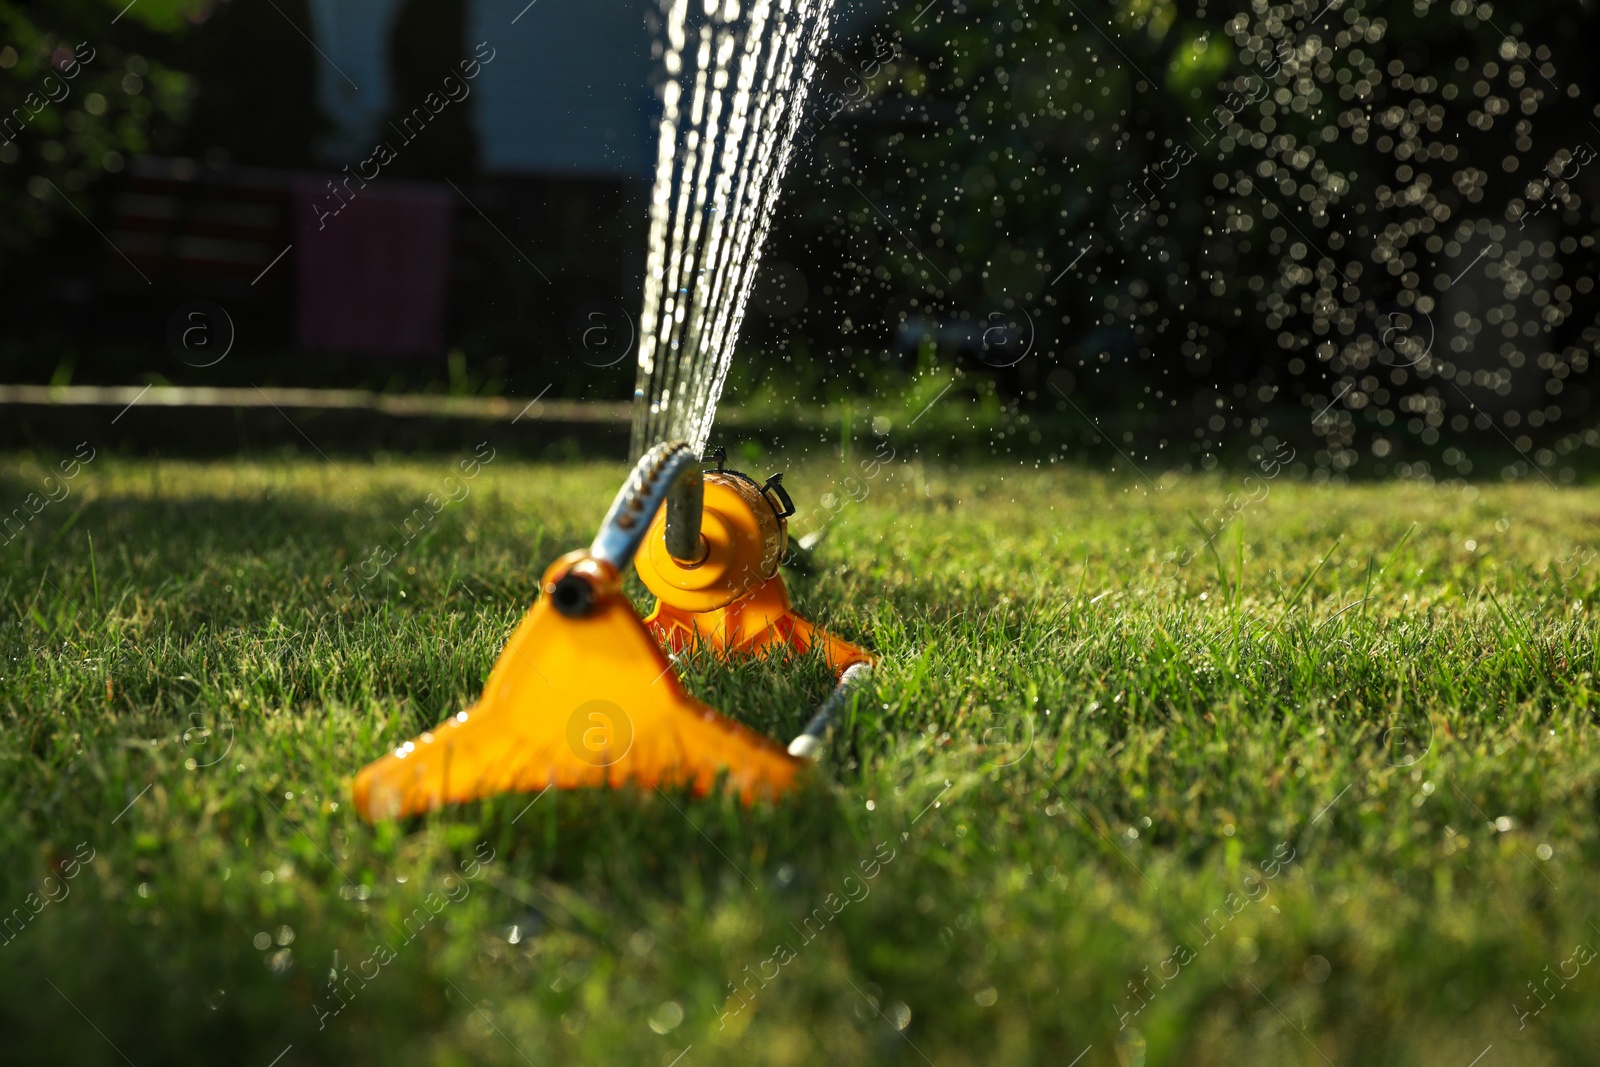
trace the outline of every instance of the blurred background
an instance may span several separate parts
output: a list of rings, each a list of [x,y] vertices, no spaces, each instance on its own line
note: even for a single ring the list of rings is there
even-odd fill
[[[915,431],[971,452],[1190,470],[1288,453],[1302,477],[1577,478],[1596,444],[1589,355],[1600,332],[1595,279],[1596,14],[1593,0],[1300,5],[1110,0],[843,5],[837,11],[748,309],[723,411],[730,435],[840,439],[887,418],[911,381],[946,380],[950,398]],[[45,5],[0,3],[0,446],[72,445],[79,426],[112,415],[128,449],[203,453],[264,445],[338,447],[454,442],[487,426],[536,450],[625,449],[657,117],[654,5],[623,0],[55,0]]]

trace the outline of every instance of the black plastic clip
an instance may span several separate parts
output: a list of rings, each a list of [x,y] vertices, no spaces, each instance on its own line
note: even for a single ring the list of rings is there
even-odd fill
[[[786,518],[794,514],[796,509],[791,497],[782,485],[783,473],[775,473],[762,486],[763,490],[770,491],[776,495],[785,509],[777,516],[781,519]]]

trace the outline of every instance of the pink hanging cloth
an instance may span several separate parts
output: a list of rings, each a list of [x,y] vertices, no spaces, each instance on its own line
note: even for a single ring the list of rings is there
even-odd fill
[[[295,180],[293,205],[297,286],[297,332],[300,345],[307,349],[377,356],[426,356],[439,354],[444,348],[443,325],[450,245],[452,199],[446,189],[418,183],[371,183],[348,194],[342,181],[334,183],[346,199],[334,196],[325,179],[307,177]]]

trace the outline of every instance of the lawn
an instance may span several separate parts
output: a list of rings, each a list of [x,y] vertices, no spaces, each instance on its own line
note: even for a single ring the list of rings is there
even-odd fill
[[[0,550],[0,781],[0,1062],[105,1065],[854,1064],[1412,1064],[1454,1067],[1593,1062],[1600,1039],[1600,928],[1594,611],[1600,494],[1534,484],[1317,486],[1224,473],[1148,481],[1068,467],[943,466],[900,460],[846,487],[840,466],[813,459],[785,476],[804,513],[839,492],[814,573],[789,579],[799,608],[884,657],[828,758],[799,794],[770,807],[651,791],[508,796],[402,825],[367,826],[350,811],[347,785],[361,765],[470,702],[553,557],[587,543],[624,471],[618,464],[531,465],[500,455],[446,486],[467,456],[385,462],[271,458],[212,464],[120,460],[102,453]],[[719,664],[693,658],[682,670],[692,691],[754,727],[787,741],[830,685],[820,662]],[[5,508],[38,491],[59,457],[0,459]],[[1227,513],[1243,506],[1205,546],[1189,519]],[[423,525],[413,510],[466,488]]]

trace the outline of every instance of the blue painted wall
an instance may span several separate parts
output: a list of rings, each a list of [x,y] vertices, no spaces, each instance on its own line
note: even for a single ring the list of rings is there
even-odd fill
[[[650,173],[651,122],[658,109],[651,88],[651,38],[645,23],[646,4],[637,0],[537,0],[529,7],[526,0],[475,0],[468,16],[470,42],[487,41],[497,49],[496,60],[481,75],[476,119],[484,169],[489,172],[642,177]]]
[[[647,0],[475,0],[469,5],[463,59],[485,41],[494,54],[473,85],[472,104],[483,170],[491,174],[641,178],[649,176],[656,102],[651,87],[651,36],[645,24]],[[324,142],[323,153],[331,164],[363,158],[381,136],[377,125],[392,103],[387,45],[400,0],[312,0],[312,36],[329,61],[318,65],[318,100],[338,130]]]

